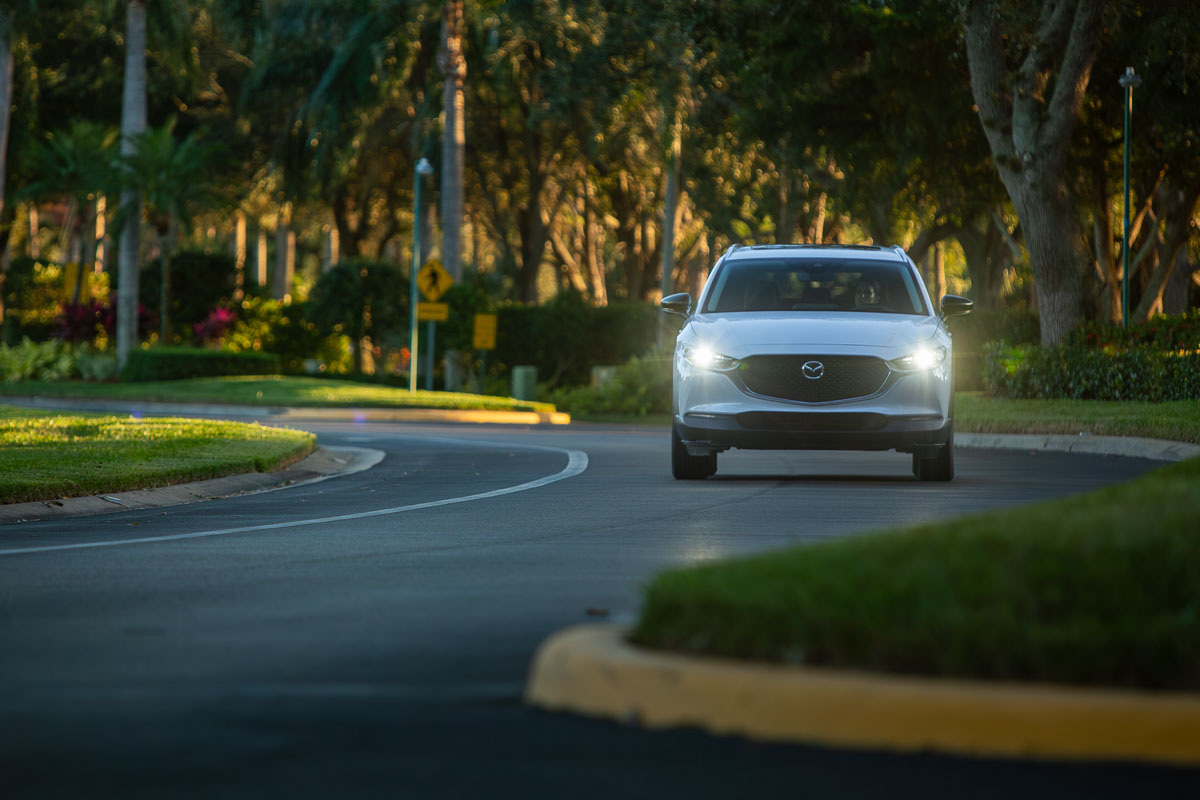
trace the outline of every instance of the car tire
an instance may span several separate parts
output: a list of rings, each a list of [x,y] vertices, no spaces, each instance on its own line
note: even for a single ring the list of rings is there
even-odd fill
[[[950,433],[945,443],[932,458],[921,458],[918,453],[913,453],[913,472],[917,479],[923,481],[951,481],[954,477],[955,472],[954,463],[954,450],[953,429]]]
[[[677,430],[673,425],[672,430],[672,473],[674,478],[678,480],[698,480],[706,478],[716,473],[717,469],[717,457],[715,453],[705,456],[693,456],[689,454]]]

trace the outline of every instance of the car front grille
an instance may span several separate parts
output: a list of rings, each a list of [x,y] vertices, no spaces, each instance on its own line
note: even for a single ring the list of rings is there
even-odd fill
[[[775,355],[750,356],[742,361],[738,372],[746,387],[753,393],[768,397],[811,403],[838,401],[868,396],[879,391],[889,376],[889,367],[879,358],[867,356]],[[804,366],[814,362],[820,365],[820,378],[806,377]],[[808,374],[813,375],[815,370],[810,369]]]
[[[810,432],[867,431],[878,430],[884,427],[889,419],[885,415],[874,413],[815,413],[793,412],[747,412],[737,415],[738,422],[745,428],[751,430],[764,430]]]

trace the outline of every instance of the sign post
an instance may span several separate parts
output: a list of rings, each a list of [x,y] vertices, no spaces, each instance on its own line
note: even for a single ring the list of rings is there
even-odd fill
[[[432,392],[433,384],[435,341],[435,322],[448,320],[448,304],[437,302],[453,284],[454,280],[437,259],[431,259],[416,273],[418,289],[428,302],[419,303],[417,309],[417,318],[427,322],[426,333],[428,341],[425,352],[425,389]]]
[[[417,385],[418,329],[417,321],[418,284],[418,271],[420,262],[421,192],[423,178],[433,173],[433,168],[426,158],[421,158],[417,163],[414,170],[413,244],[410,274],[410,292],[409,296],[410,316],[410,333],[409,390],[415,393]]]

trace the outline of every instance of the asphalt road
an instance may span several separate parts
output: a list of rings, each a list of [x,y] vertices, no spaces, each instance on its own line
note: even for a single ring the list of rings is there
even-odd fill
[[[167,509],[0,527],[0,797],[360,796],[411,797],[948,797],[1200,797],[1200,770],[974,759],[759,744],[690,731],[660,732],[525,708],[519,700],[533,650],[547,634],[602,612],[617,621],[633,619],[644,580],[666,567],[1081,492],[1138,475],[1156,464],[1128,458],[958,450],[959,478],[947,486],[913,481],[907,457],[898,454],[738,453],[723,455],[720,474],[704,483],[671,481],[666,432],[579,426],[561,429],[313,423],[322,443],[382,448],[386,459],[368,472],[268,493]]]

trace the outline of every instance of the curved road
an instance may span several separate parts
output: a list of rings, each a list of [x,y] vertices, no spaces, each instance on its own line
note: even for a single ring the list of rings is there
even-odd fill
[[[735,453],[724,455],[717,477],[697,484],[671,481],[665,431],[577,425],[564,429],[312,423],[323,444],[378,447],[387,457],[368,472],[273,492],[166,509],[0,527],[0,782],[6,797],[82,796],[697,797],[1054,797],[1200,797],[1200,771],[1128,765],[1085,765],[901,755],[760,744],[685,731],[656,732],[526,708],[519,701],[531,655],[546,634],[600,614],[619,621],[633,619],[643,582],[661,568],[1076,493],[1131,478],[1156,465],[1139,459],[959,450],[959,479],[946,486],[913,481],[907,457],[892,453]]]

